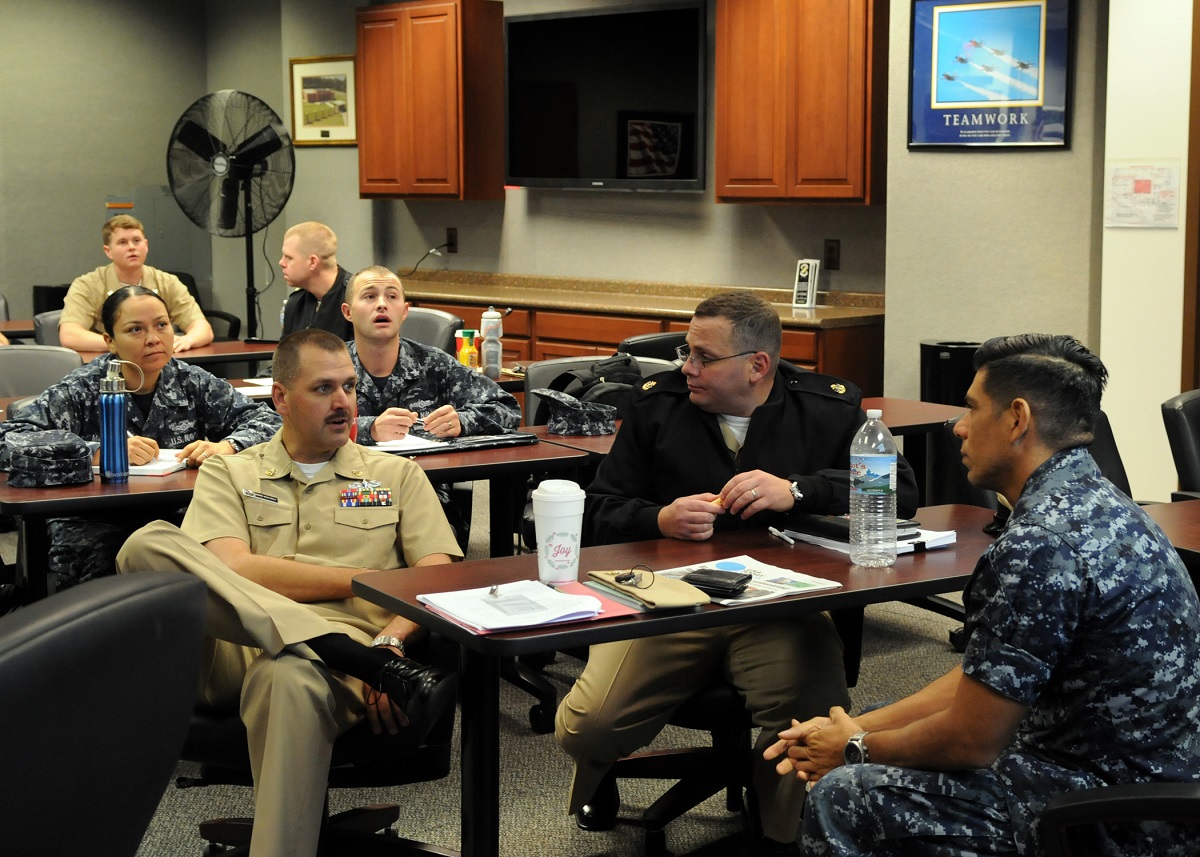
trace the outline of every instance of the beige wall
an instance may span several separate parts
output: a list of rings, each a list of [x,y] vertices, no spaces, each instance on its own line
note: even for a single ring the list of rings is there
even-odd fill
[[[1160,403],[1180,392],[1185,211],[1180,199],[1180,227],[1171,229],[1098,228],[1103,242],[1102,290],[1098,304],[1101,314],[1101,355],[1111,374],[1105,402],[1136,498],[1165,501],[1178,485],[1161,416]],[[1193,4],[1187,0],[1156,0],[1148,3],[1131,0],[1112,0],[1109,32],[1109,84],[1107,96],[1106,158],[1109,162],[1133,159],[1178,160],[1181,186],[1186,188],[1189,88]]]
[[[1099,287],[1098,177],[1103,148],[1101,111],[1105,55],[1100,5],[1092,2],[1073,4],[1078,13],[1068,151],[907,150],[907,81],[911,14],[910,0],[892,0],[888,172],[886,371],[884,384],[888,395],[917,399],[919,391],[919,343],[924,340],[978,341],[998,335],[1037,331],[1073,334],[1095,349],[1100,344],[1097,302]]]

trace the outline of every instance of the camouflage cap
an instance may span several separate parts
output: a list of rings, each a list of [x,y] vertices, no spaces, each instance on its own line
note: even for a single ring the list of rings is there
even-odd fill
[[[545,388],[541,388],[530,391],[543,398],[550,411],[547,427],[548,434],[590,436],[612,434],[616,432],[616,423],[617,407],[599,402],[583,402],[567,393]]]
[[[8,467],[10,472],[7,484],[14,487],[44,487],[87,483],[92,481],[91,453],[86,442],[76,434],[63,430],[49,430],[32,432],[11,433],[4,438],[9,456]]]

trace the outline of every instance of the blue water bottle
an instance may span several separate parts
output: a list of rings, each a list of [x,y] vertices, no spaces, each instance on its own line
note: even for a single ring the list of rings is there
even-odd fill
[[[99,400],[100,430],[100,453],[99,466],[101,481],[107,483],[124,483],[128,481],[129,471],[127,436],[127,398],[125,381],[120,372],[120,362],[115,360],[109,364],[106,377],[102,379]]]

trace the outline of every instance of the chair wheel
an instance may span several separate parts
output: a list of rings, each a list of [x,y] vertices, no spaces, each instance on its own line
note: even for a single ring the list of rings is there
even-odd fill
[[[532,731],[537,734],[548,734],[554,732],[555,726],[554,722],[555,712],[551,707],[544,704],[536,704],[529,709],[529,720]]]

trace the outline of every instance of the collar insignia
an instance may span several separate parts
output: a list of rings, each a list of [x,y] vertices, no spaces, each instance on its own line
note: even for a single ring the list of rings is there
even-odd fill
[[[653,380],[645,381],[641,387],[643,391],[649,390],[656,386],[658,382]]]
[[[829,386],[833,391],[839,394],[846,394],[846,388],[844,384],[838,383],[834,383]]]

